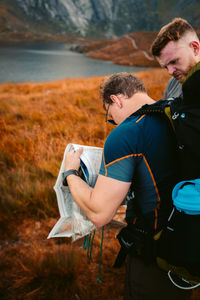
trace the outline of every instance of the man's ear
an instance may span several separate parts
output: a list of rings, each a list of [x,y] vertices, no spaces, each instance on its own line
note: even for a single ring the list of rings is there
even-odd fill
[[[121,97],[119,96],[121,95],[111,95],[110,97],[113,102],[117,104],[120,108],[123,106]]]
[[[190,43],[190,47],[193,49],[195,57],[197,55],[199,55],[200,51],[200,45],[197,41],[193,41],[191,42]]]

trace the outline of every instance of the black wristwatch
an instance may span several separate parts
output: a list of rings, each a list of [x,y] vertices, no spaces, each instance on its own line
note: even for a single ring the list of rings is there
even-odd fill
[[[72,174],[77,176],[81,176],[80,175],[78,171],[74,169],[70,169],[70,170],[65,171],[62,173],[63,183],[64,186],[68,186],[67,179],[66,181],[67,177],[67,176],[72,175]]]

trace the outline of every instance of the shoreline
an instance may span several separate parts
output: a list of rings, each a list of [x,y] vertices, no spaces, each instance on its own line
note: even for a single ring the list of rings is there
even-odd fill
[[[109,61],[116,65],[135,67],[158,67],[158,63],[151,55],[149,51],[150,46],[155,36],[155,32],[149,32],[146,31],[142,32],[137,32],[124,35],[120,38],[100,39],[97,40],[88,38],[82,38],[73,36],[61,35],[52,35],[48,34],[43,36],[36,37],[30,33],[23,33],[15,32],[17,33],[12,33],[8,36],[4,35],[4,33],[0,33],[0,44],[8,43],[16,45],[22,43],[33,43],[64,44],[69,45],[69,49],[70,51],[83,54],[87,57],[105,61]],[[142,37],[143,41],[141,44],[141,38]]]
[[[33,42],[4,42],[0,42],[1,67],[0,76],[0,84],[8,82],[11,83],[36,82],[45,82],[70,78],[87,78],[99,76],[106,76],[110,74],[121,72],[136,72],[148,69],[145,67],[117,64],[111,60],[100,58],[90,57],[86,53],[82,53],[72,50],[72,44],[66,43]]]

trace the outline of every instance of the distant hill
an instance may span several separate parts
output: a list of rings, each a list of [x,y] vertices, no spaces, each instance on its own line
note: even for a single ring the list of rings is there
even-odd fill
[[[200,5],[199,0],[172,0],[168,1],[152,0],[67,0],[50,0],[46,1],[36,0],[0,0],[0,27],[1,35],[5,38],[5,32],[9,35],[14,33],[21,37],[23,32],[28,38],[31,32],[33,36],[39,37],[51,35],[56,33],[62,35],[72,35],[84,37],[99,38],[111,38],[120,37],[126,34],[139,31],[157,31],[160,27],[168,22],[173,18],[178,16],[186,18],[194,26],[200,26]]]
[[[149,51],[152,42],[161,26],[170,21],[173,17],[180,16],[186,18],[197,30],[200,35],[200,7],[199,0],[173,0],[169,1],[147,0],[85,0],[50,0],[46,1],[36,0],[0,0],[0,41],[44,41],[67,42],[73,44],[72,49],[84,53],[90,57],[101,59],[110,60],[114,63],[124,65],[148,67],[156,67],[159,65],[152,56]]]
[[[98,42],[92,42],[81,45],[75,47],[75,50],[81,52],[86,53],[87,56],[99,59],[111,60],[113,63],[118,64],[131,66],[150,67],[159,67],[158,63],[152,56],[150,52],[150,47],[157,33],[158,32],[150,32],[144,31],[142,32],[136,32],[125,35],[120,38],[111,39]]]

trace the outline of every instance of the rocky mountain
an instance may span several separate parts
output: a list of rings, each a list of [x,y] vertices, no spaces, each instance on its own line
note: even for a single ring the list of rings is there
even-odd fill
[[[0,24],[1,32],[22,31],[30,31],[66,34],[75,34],[83,37],[102,38],[109,38],[120,37],[125,34],[140,31],[153,31],[157,30],[164,24],[168,22],[174,17],[180,16],[186,18],[194,27],[200,25],[200,4],[199,0],[172,0],[168,1],[160,0],[0,0]]]

